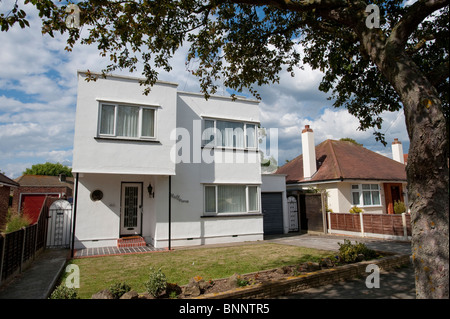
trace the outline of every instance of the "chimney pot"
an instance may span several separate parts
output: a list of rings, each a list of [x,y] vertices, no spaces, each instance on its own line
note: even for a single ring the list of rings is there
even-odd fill
[[[302,133],[309,132],[313,132],[313,131],[310,127],[310,125],[305,125],[305,127],[302,131]]]

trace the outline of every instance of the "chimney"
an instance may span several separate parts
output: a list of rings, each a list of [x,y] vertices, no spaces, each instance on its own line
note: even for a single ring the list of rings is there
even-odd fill
[[[309,125],[305,125],[305,127],[302,131],[302,143],[303,165],[303,171],[304,179],[306,180],[310,179],[317,169],[316,164],[316,159],[314,139],[314,134],[312,130]]]
[[[62,182],[66,182],[66,175],[62,173],[63,174],[59,174],[59,181]]]
[[[395,138],[393,143],[392,144],[392,152],[393,158],[394,160],[403,164],[404,164],[404,156],[403,151],[402,144],[399,140],[398,142],[398,138]]]

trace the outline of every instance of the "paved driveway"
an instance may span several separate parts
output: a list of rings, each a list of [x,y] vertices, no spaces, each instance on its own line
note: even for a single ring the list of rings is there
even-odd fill
[[[279,235],[267,236],[265,239],[266,241],[298,246],[308,247],[317,249],[332,250],[338,251],[339,247],[338,243],[343,243],[345,239],[349,239],[353,242],[362,242],[366,244],[366,246],[372,249],[403,254],[411,254],[411,246],[410,242],[389,240],[372,238],[353,237],[334,235],[310,235],[312,234],[294,235],[288,234],[286,235]]]
[[[366,284],[366,278],[357,278],[328,285],[304,290],[298,293],[285,296],[281,296],[277,299],[415,299],[415,287],[414,270],[411,264],[406,267],[389,271],[381,271],[379,279],[380,288],[368,288]],[[368,247],[372,249],[403,254],[411,254],[411,249],[410,242],[397,241],[368,238],[350,237],[330,235],[285,235],[281,236],[271,236],[266,238],[267,241],[290,245],[300,246],[328,250],[339,250],[339,243],[343,243],[346,238],[354,242],[363,242]]]

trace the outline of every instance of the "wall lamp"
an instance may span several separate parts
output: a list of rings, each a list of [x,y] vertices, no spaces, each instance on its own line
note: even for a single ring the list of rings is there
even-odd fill
[[[149,194],[149,198],[150,197],[154,198],[154,192],[153,188],[151,184],[149,184],[147,188]]]

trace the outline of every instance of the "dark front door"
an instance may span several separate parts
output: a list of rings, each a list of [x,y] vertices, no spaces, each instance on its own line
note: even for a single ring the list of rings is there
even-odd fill
[[[264,234],[267,235],[279,234],[283,234],[283,218],[282,193],[262,193],[261,196],[262,204],[263,220]]]

